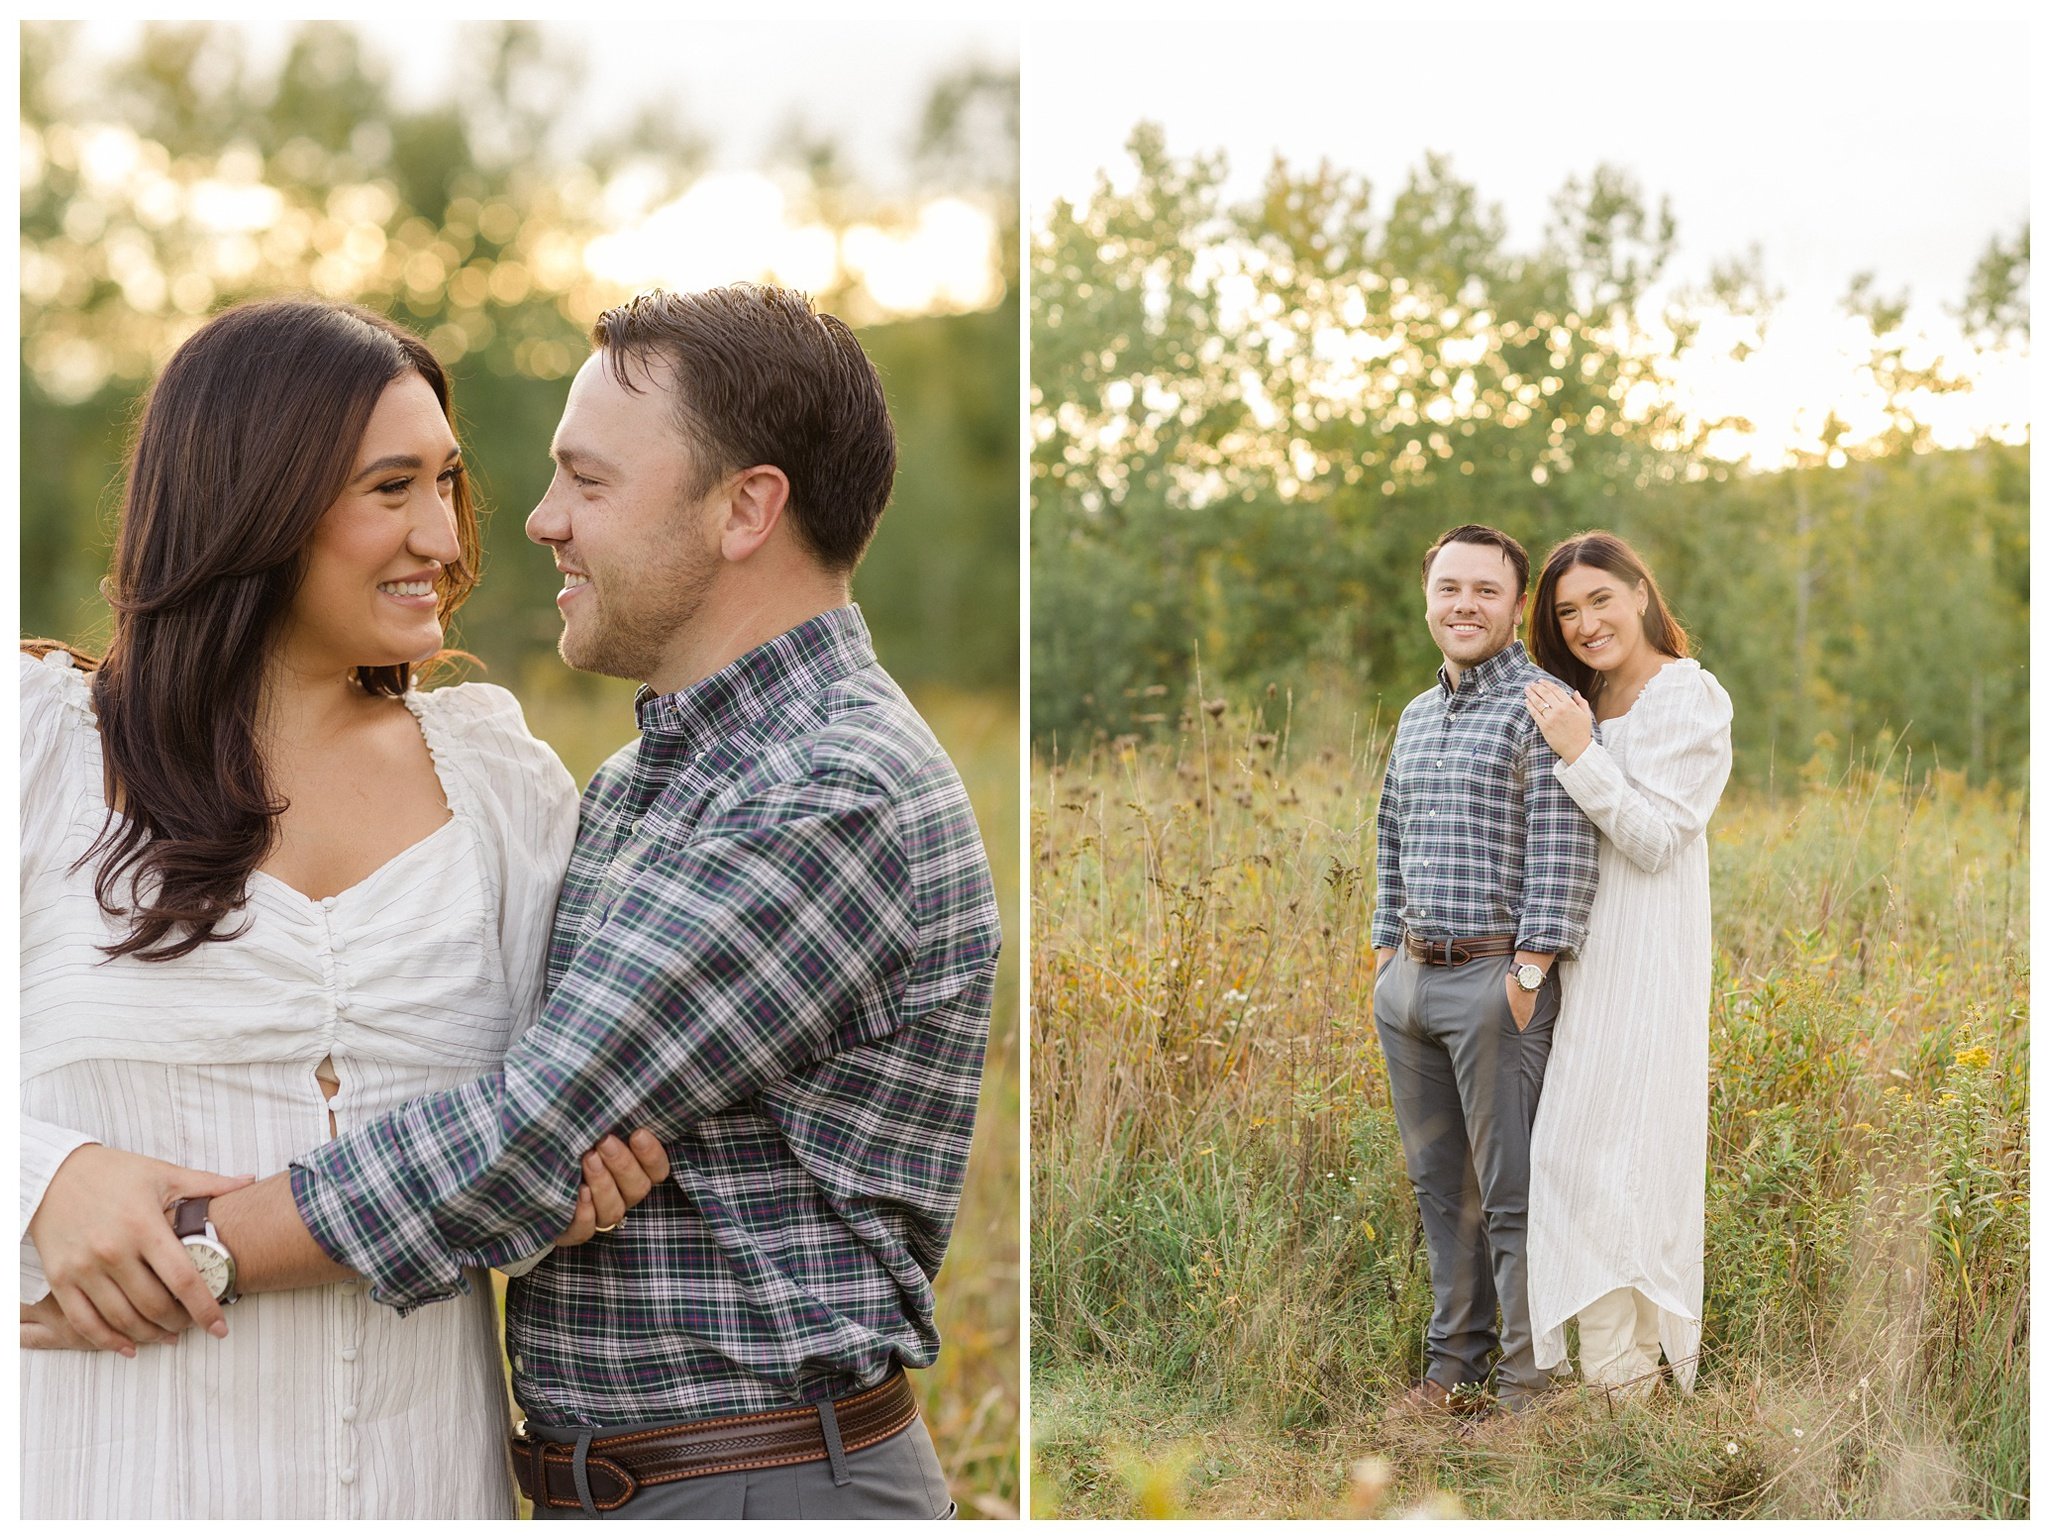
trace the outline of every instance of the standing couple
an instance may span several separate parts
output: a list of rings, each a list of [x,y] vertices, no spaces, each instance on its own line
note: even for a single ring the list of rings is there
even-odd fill
[[[993,888],[971,808],[951,762],[874,656],[848,580],[890,496],[897,451],[879,378],[850,331],[791,291],[744,286],[641,298],[602,317],[553,442],[554,480],[526,526],[563,572],[561,654],[572,667],[639,680],[638,733],[583,794],[500,688],[416,686],[478,570],[477,533],[445,373],[421,341],[373,312],[307,299],[248,304],[212,318],[169,360],[137,429],[110,594],[116,622],[104,659],[33,645],[22,659],[23,1508],[28,1517],[511,1517],[513,1475],[543,1517],[947,1517],[948,1490],[901,1369],[934,1361],[934,1291],[969,1153],[999,942]],[[487,1265],[513,1273],[504,1322],[522,1428],[510,1436]]]
[[[1422,1380],[1397,1402],[1400,1411],[1426,1415],[1473,1408],[1493,1367],[1495,1403],[1508,1413],[1528,1410],[1565,1360],[1565,1323],[1578,1316],[1581,1373],[1588,1382],[1640,1394],[1656,1385],[1661,1349],[1682,1391],[1691,1389],[1700,1340],[1711,951],[1706,825],[1730,773],[1730,698],[1694,660],[1649,571],[1623,540],[1601,532],[1577,535],[1549,553],[1529,608],[1533,658],[1518,640],[1530,563],[1517,541],[1493,527],[1465,524],[1444,534],[1423,559],[1426,624],[1445,659],[1436,684],[1403,710],[1378,807],[1374,1010],[1407,1168],[1420,1205],[1435,1294]]]

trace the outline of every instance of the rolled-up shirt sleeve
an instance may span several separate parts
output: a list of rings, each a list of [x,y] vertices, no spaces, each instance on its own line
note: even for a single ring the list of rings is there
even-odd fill
[[[502,1070],[448,1091],[416,1099],[293,1163],[291,1184],[300,1215],[326,1253],[370,1279],[372,1298],[403,1311],[467,1290],[463,1267],[500,1264],[545,1246],[572,1215],[583,1153],[602,1136],[646,1125],[667,1142],[702,1117],[732,1107],[812,1061],[897,1030],[899,1013],[877,1004],[900,993],[917,945],[908,862],[891,800],[869,778],[853,771],[776,786],[752,795],[631,876],[592,920],[533,1028],[512,1047]]]
[[[1533,727],[1525,737],[1520,768],[1525,805],[1524,893],[1516,944],[1520,951],[1575,956],[1584,942],[1598,875],[1599,836],[1593,824],[1552,772],[1557,755]]]

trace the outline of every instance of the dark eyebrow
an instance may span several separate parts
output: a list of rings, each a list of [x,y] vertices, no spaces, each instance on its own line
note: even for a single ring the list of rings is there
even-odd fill
[[[420,470],[424,463],[419,456],[408,454],[392,454],[380,458],[363,467],[352,477],[352,481],[361,481],[391,470]],[[460,460],[460,447],[451,448],[443,463],[445,467]]]
[[[617,476],[618,468],[610,462],[587,451],[572,447],[567,448],[559,447],[552,450],[552,458],[566,469],[573,469],[578,466],[608,475]]]

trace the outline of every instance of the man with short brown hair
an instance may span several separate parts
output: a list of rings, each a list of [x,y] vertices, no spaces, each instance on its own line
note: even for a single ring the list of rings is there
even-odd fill
[[[1579,949],[1595,887],[1599,836],[1551,772],[1555,759],[1525,707],[1524,683],[1539,674],[1515,636],[1530,564],[1520,543],[1489,526],[1467,525],[1446,532],[1425,556],[1426,621],[1444,659],[1437,683],[1405,707],[1390,756],[1377,815],[1374,1014],[1407,1167],[1421,1210],[1435,1293],[1422,1381],[1399,1404],[1433,1413],[1473,1404],[1493,1368],[1499,1405],[1521,1411],[1549,1382],[1533,1358],[1524,1251],[1530,1137],[1560,998],[1553,960]]]
[[[947,1518],[947,1484],[902,1371],[936,1358],[933,1282],[950,1237],[970,1149],[1000,941],[994,888],[972,808],[952,762],[875,656],[848,581],[890,494],[896,448],[880,379],[846,327],[789,290],[743,285],[688,295],[646,295],[603,316],[554,438],[555,478],[526,525],[563,573],[561,654],[573,667],[640,680],[636,738],[592,778],[555,917],[542,1015],[490,1075],[404,1105],[306,1154],[282,1175],[212,1200],[210,1234],[231,1257],[229,1297],[364,1274],[377,1301],[405,1312],[467,1289],[463,1268],[503,1264],[544,1248],[575,1209],[581,1153],[608,1132],[646,1127],[659,1137],[671,1172],[619,1225],[512,1280],[505,1314],[515,1396],[527,1413],[511,1456],[538,1518]]]

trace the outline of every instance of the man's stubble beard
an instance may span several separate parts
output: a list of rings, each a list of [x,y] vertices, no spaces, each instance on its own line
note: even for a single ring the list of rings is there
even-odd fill
[[[1431,627],[1433,641],[1443,657],[1463,669],[1476,667],[1505,652],[1518,641],[1517,626],[1512,621],[1504,634],[1489,633],[1471,645],[1476,649],[1471,656],[1455,658],[1452,649],[1446,644],[1452,640],[1448,632],[1441,635],[1438,627]]]
[[[682,551],[668,569],[658,572],[644,571],[631,581],[631,591],[614,598],[593,578],[591,623],[579,629],[566,623],[557,649],[565,664],[580,671],[644,682],[660,672],[672,642],[691,625],[704,607],[718,574],[718,556]]]

